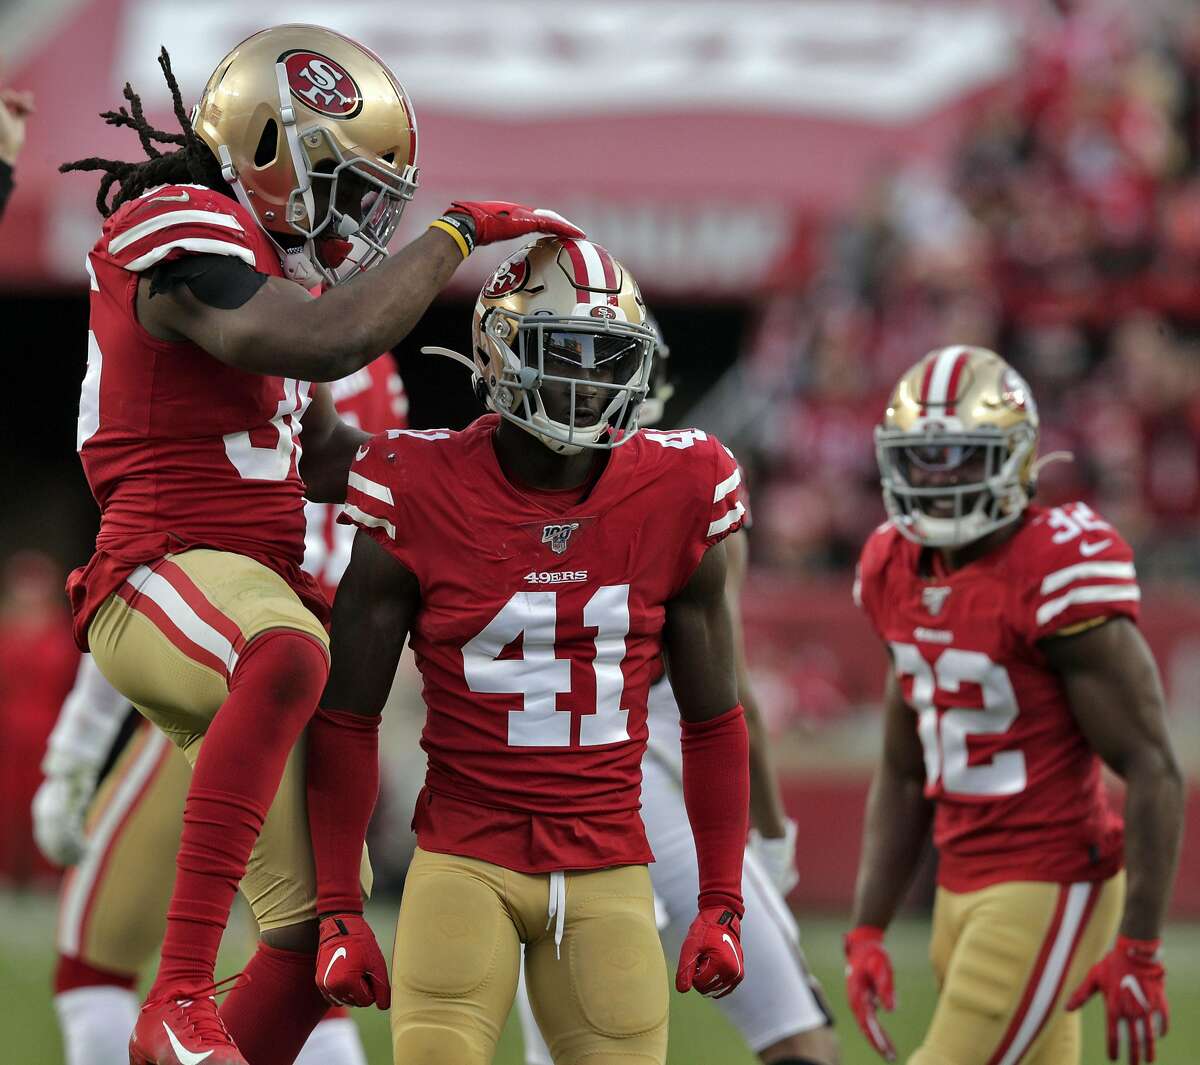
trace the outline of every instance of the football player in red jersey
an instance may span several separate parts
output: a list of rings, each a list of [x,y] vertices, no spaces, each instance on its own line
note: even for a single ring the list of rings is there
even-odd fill
[[[391,670],[409,636],[424,680],[428,774],[413,817],[420,844],[406,881],[393,960],[392,1034],[396,1063],[487,1065],[512,1006],[522,943],[532,1007],[556,1061],[563,1064],[666,1060],[667,992],[647,865],[652,857],[638,813],[640,764],[645,746],[647,693],[664,648],[681,710],[684,792],[699,858],[699,909],[681,950],[675,985],[719,997],[742,980],[740,879],[748,810],[747,735],[736,687],[722,541],[742,524],[737,465],[721,443],[701,431],[637,432],[638,405],[645,396],[655,341],[634,278],[599,245],[547,237],[525,247],[499,267],[476,303],[470,368],[491,411],[463,431],[401,432],[376,436],[360,450],[351,471],[344,517],[359,529],[335,605],[333,667],[320,712],[359,723],[361,748],[309,772],[310,821],[321,890],[354,893],[353,868],[374,798],[375,736]],[[333,942],[320,950],[318,967],[338,965]]]
[[[138,1014],[137,979],[157,953],[163,931],[190,773],[186,759],[162,732],[145,720],[96,787],[105,764],[112,758],[130,710],[128,701],[106,681],[89,655],[84,655],[74,688],[62,707],[41,766],[46,777],[33,802],[33,825],[39,848],[52,863],[69,868],[60,888],[54,1005],[60,1023],[67,1065],[126,1065],[128,1042]],[[406,425],[407,401],[392,357],[388,353],[346,378],[329,384],[339,418],[371,432]],[[336,522],[336,505],[306,503],[307,532],[303,565],[331,599],[350,556],[354,528]],[[364,1065],[365,1059],[355,1026],[342,1009],[334,1009],[318,1024],[296,1060],[296,1065]]]
[[[941,994],[925,1038],[909,1065],[1071,1065],[1080,1061],[1079,1006],[1096,990],[1105,996],[1109,1058],[1117,1059],[1118,1030],[1123,1028],[1132,1064],[1155,1060],[1155,1040],[1168,1029],[1159,937],[1176,865],[1182,819],[1182,784],[1164,721],[1164,701],[1156,665],[1136,625],[1140,595],[1131,550],[1116,530],[1082,502],[1049,509],[1031,504],[1037,473],[1038,414],[1027,384],[998,355],[982,348],[955,346],[933,351],[902,377],[875,437],[889,521],[871,536],[862,553],[855,595],[890,653],[882,760],[871,785],[851,931],[846,937],[848,999],[867,1040],[889,1061],[896,1055],[875,1011],[894,1006],[893,978],[883,934],[909,884],[930,826],[940,855],[931,955]],[[1124,778],[1126,832],[1105,799],[1101,762]]]
[[[354,449],[367,437],[336,419],[325,381],[346,377],[404,336],[473,245],[542,229],[578,235],[574,226],[516,205],[458,203],[416,240],[389,259],[385,248],[416,185],[416,131],[411,104],[395,77],[376,56],[338,33],[312,26],[281,26],[253,35],[220,61],[189,122],[164,52],[162,59],[182,133],[165,134],[147,125],[136,95],[108,120],[135,128],[150,159],[139,166],[92,158],[64,168],[105,170],[97,203],[107,220],[87,262],[91,283],[91,332],[77,433],[82,463],[103,514],[95,556],[69,582],[78,638],[116,688],[170,735],[194,764],[158,976],[134,1031],[130,1059],[139,1065],[175,1065],[205,1057],[209,1065],[290,1063],[326,1006],[312,978],[319,913],[366,951],[370,933],[361,920],[362,898],[339,898],[342,914],[317,896],[304,813],[304,734],[328,674],[326,601],[302,569],[305,500],[341,501]],[[252,989],[231,994],[218,1018],[211,992],[215,954],[239,880],[262,930],[262,945],[247,969]],[[374,948],[375,991],[324,986],[331,997],[386,1004],[385,965]],[[308,759],[315,763],[339,743],[337,722],[307,732]],[[316,301],[306,289],[321,280],[332,288]]]

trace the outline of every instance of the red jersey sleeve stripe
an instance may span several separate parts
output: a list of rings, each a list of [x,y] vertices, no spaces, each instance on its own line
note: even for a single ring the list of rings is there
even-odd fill
[[[197,226],[224,228],[244,234],[244,228],[235,216],[222,212],[199,210],[173,210],[158,215],[122,231],[111,239],[107,246],[108,253],[115,256],[126,248],[151,235],[178,226],[191,228]]]
[[[716,503],[739,487],[741,483],[741,473],[740,468],[736,468],[730,475],[718,484],[714,490],[713,502]]]
[[[1062,596],[1045,602],[1037,609],[1036,622],[1040,628],[1073,606],[1081,604],[1097,604],[1140,601],[1141,593],[1137,584],[1107,584],[1105,585],[1090,585],[1074,588]]]
[[[737,501],[732,509],[727,512],[721,517],[712,521],[708,527],[706,537],[710,538],[721,534],[725,532],[742,519],[745,513],[745,508],[741,502]]]
[[[347,486],[390,506],[394,505],[394,500],[391,490],[386,486],[369,479],[356,472],[350,471]]]
[[[382,529],[390,539],[396,540],[396,529],[394,524],[387,519],[370,514],[350,502],[346,502],[341,513],[353,523],[368,529]]]
[[[1042,581],[1040,592],[1045,595],[1055,592],[1068,585],[1084,579],[1117,579],[1132,581],[1137,577],[1133,562],[1107,561],[1078,563],[1050,573]]]
[[[122,264],[126,270],[136,273],[145,270],[161,261],[172,251],[177,250],[189,251],[198,254],[219,254],[240,258],[252,267],[257,267],[257,261],[254,253],[250,248],[224,240],[195,236],[189,236],[176,239],[160,245],[130,261]]]

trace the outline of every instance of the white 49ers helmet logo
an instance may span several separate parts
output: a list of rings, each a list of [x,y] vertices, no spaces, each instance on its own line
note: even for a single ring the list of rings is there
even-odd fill
[[[363,104],[361,92],[351,75],[335,60],[315,52],[301,50],[283,54],[279,60],[284,62],[290,89],[293,95],[311,109],[328,117],[342,119],[354,117],[361,111]]]
[[[510,260],[502,263],[485,287],[483,293],[485,298],[495,299],[519,290],[523,287],[527,280],[529,273],[529,267],[528,260],[524,257],[517,260]]]

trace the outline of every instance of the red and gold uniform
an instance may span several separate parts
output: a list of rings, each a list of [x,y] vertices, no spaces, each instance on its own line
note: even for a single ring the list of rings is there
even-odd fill
[[[863,549],[855,595],[889,651],[925,755],[926,794],[935,804],[934,839],[940,859],[932,954],[942,994],[924,1045],[910,1061],[1007,1065],[1069,1061],[1078,1035],[1078,1017],[1062,1013],[1060,1000],[1104,953],[1114,934],[1123,898],[1122,821],[1106,800],[1098,759],[1075,722],[1061,683],[1041,650],[1042,641],[1120,617],[1136,621],[1140,597],[1131,550],[1116,530],[1081,502],[1053,509],[1029,506],[1006,542],[962,567],[947,573],[940,565],[940,554],[902,537],[891,522],[877,529]]]
[[[469,1063],[489,1061],[515,989],[522,942],[532,999],[543,1004],[538,1020],[558,1060],[575,1061],[597,1053],[596,1038],[619,1038],[630,1060],[659,1061],[665,1042],[667,1004],[664,966],[646,863],[653,859],[638,812],[648,690],[658,674],[665,606],[688,582],[708,548],[742,526],[736,463],[720,442],[699,430],[645,431],[609,453],[606,467],[587,491],[547,492],[511,483],[500,468],[493,442],[499,418],[487,414],[462,432],[392,432],[372,438],[352,467],[344,516],[416,575],[422,601],[410,634],[429,712],[422,739],[429,770],[413,819],[420,845],[406,884],[393,963],[392,1042],[399,1061],[429,1050]],[[463,934],[433,967],[428,961],[447,922],[461,919]],[[569,994],[545,991],[569,978]]]
[[[88,813],[88,848],[82,861],[67,873],[60,892],[57,992],[104,982],[132,988],[138,976],[152,960],[163,933],[172,880],[170,873],[178,844],[189,775],[186,759],[148,721],[140,728],[105,779]],[[406,425],[407,401],[393,358],[386,353],[366,367],[330,386],[340,418],[370,432]],[[309,531],[303,568],[318,580],[331,599],[345,566],[353,531],[336,523],[337,506],[307,502],[305,509]],[[105,714],[123,713],[128,705],[118,697],[106,698]],[[74,712],[97,713],[95,685],[87,705],[79,704]],[[104,729],[75,730],[94,734]],[[70,702],[62,712],[73,712]]]
[[[76,443],[85,472],[102,514],[96,552],[86,568],[73,574],[69,586],[78,643],[87,649],[89,624],[109,594],[121,591],[138,567],[197,547],[232,552],[257,561],[281,576],[313,613],[323,620],[328,610],[312,581],[300,570],[304,548],[303,484],[298,474],[300,424],[309,400],[309,383],[248,372],[223,364],[189,342],[157,340],[138,324],[135,308],[140,273],[187,254],[221,254],[241,259],[263,275],[282,277],[278,253],[258,224],[236,201],[202,186],[171,185],[152,190],[120,208],[106,223],[86,260],[91,286],[88,366],[82,390]]]

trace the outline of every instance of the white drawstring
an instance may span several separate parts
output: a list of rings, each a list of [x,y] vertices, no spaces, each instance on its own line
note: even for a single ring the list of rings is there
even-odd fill
[[[566,904],[566,887],[564,871],[550,873],[549,888],[548,915],[546,930],[550,928],[551,922],[555,922],[555,938],[556,960],[561,958],[560,949],[564,931]]]

